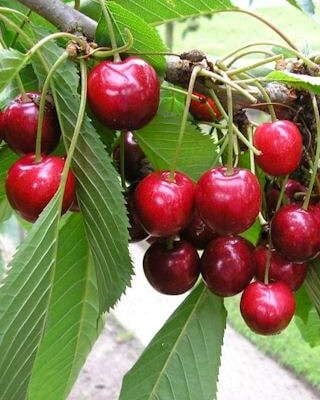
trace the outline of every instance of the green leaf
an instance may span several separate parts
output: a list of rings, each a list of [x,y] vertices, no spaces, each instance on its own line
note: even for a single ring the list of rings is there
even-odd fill
[[[5,179],[6,181],[7,172],[10,167],[18,158],[18,156],[14,153],[6,146],[2,146],[1,148],[0,146],[0,201],[1,201],[6,197],[5,188]]]
[[[4,222],[9,219],[12,215],[13,213],[13,211],[11,207],[6,198],[4,198],[0,203],[0,224]]]
[[[274,81],[281,82],[298,89],[307,90],[312,92],[316,94],[320,94],[320,77],[315,77],[307,75],[301,74],[297,74],[289,72],[281,71],[274,71],[269,74],[265,77],[269,81]]]
[[[206,289],[204,285],[200,284],[173,314],[153,339],[135,365],[128,373],[124,379],[119,400],[207,400],[215,398],[223,337],[226,321],[226,312],[224,308],[222,299],[215,296]]]
[[[218,11],[234,9],[235,8],[230,0],[203,0],[199,1],[189,0],[157,0],[153,1],[147,0],[117,0],[118,4],[138,15],[141,15],[148,24],[154,25],[158,25],[166,23],[170,21],[179,20],[213,13]]]
[[[17,76],[20,71],[25,65],[28,60],[26,55],[16,50],[12,49],[0,49],[0,92]]]
[[[165,52],[167,49],[160,37],[156,29],[147,24],[142,18],[144,14],[139,14],[137,15],[131,12],[126,5],[124,7],[112,1],[107,3],[114,23],[118,46],[119,45],[123,45],[127,39],[124,32],[125,28],[128,28],[132,34],[134,39],[133,45],[131,51],[141,53],[157,53]],[[110,45],[109,36],[107,27],[103,14],[100,19],[96,33],[96,40],[99,44]],[[141,54],[141,57],[151,64],[161,74],[165,72],[166,62],[163,55],[153,55]]]
[[[95,274],[87,241],[81,214],[73,213],[61,230],[59,237],[57,264],[46,331],[39,350],[33,370],[32,378],[29,390],[29,400],[65,400],[98,334],[97,324],[99,316],[99,305]]]
[[[311,0],[287,0],[290,4],[298,8],[306,13],[306,14],[313,15],[315,14],[315,5],[313,1]]]

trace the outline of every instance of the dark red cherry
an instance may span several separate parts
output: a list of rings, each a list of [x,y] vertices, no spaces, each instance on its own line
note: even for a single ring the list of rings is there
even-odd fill
[[[268,175],[278,176],[290,174],[298,167],[302,154],[303,145],[302,144],[302,136],[297,126],[289,120],[282,120],[271,123],[264,123],[257,127],[254,134],[253,142],[255,147],[263,153],[255,158],[257,163]]]
[[[240,308],[242,316],[251,330],[259,334],[268,335],[278,334],[288,326],[295,312],[295,300],[291,290],[285,283],[281,282],[271,283],[266,285],[260,282],[252,282],[244,291],[241,298]]]
[[[291,261],[302,262],[311,259],[320,251],[319,242],[319,234],[320,234],[318,222],[312,211],[307,211],[298,205],[294,204],[281,207],[278,212],[275,213],[271,223],[271,236],[274,247],[284,257]]]
[[[254,268],[252,258],[253,246],[247,241],[240,237],[234,237],[229,236],[218,238],[212,241],[205,250],[201,258],[201,274],[206,284],[211,291],[217,295],[225,297],[235,295],[241,292],[249,284],[253,277],[254,273]]]
[[[190,106],[190,113],[197,119],[201,121],[212,122],[221,119],[222,117],[221,113],[215,103],[211,98],[199,93],[195,92],[193,94],[199,97],[201,101],[192,100]]]
[[[287,260],[274,250],[271,250],[271,254],[269,256],[269,250],[264,246],[260,246],[256,248],[253,254],[253,260],[255,268],[255,275],[258,280],[264,282],[265,273],[267,262],[268,257],[270,257],[269,282],[284,282],[294,291],[298,290],[301,286],[305,279],[307,274],[307,263],[297,263],[291,262]]]
[[[202,219],[213,230],[221,235],[228,234],[235,234],[240,233],[248,229],[254,222],[259,213],[261,201],[261,195],[260,186],[256,176],[248,170],[244,169],[235,168],[229,176],[225,167],[218,167],[210,170],[203,174],[197,185],[195,198],[196,206]]]
[[[190,222],[180,234],[180,237],[191,243],[193,245],[198,249],[204,249],[208,244],[211,240],[216,239],[218,235],[207,225],[204,222],[199,215],[199,214],[196,210]]]
[[[174,241],[171,249],[164,240],[156,240],[149,248],[146,252],[143,261],[144,272],[150,284],[161,293],[171,295],[176,295],[185,293],[194,286],[200,274],[199,265],[199,257],[196,249],[189,243],[185,241]]]
[[[34,153],[35,151],[39,110],[39,106],[41,95],[38,93],[26,93],[26,96],[21,95],[11,102],[11,103],[5,111],[3,115],[4,139],[12,150],[20,154]],[[43,154],[49,154],[57,147],[60,137],[60,129],[56,113],[52,104],[47,101],[45,111],[42,133],[41,149]]]
[[[33,155],[27,155],[21,158],[14,163],[9,170],[6,181],[6,191],[8,199],[13,209],[20,213],[23,218],[31,222],[35,221],[43,210],[54,196],[60,184],[62,172],[65,162],[64,158],[53,156],[43,156],[40,162],[35,162],[35,156]],[[63,201],[62,212],[66,212],[70,207],[74,200],[75,196],[75,179],[71,170],[68,175]]]
[[[142,59],[135,57],[130,57],[120,62],[103,61],[92,69],[89,75],[88,82],[88,100],[92,111],[101,122],[112,129],[121,130],[135,130],[140,128],[149,123],[155,115],[159,106],[160,86],[159,80],[155,71],[152,66]]]
[[[159,237],[164,236],[171,236],[176,234],[186,226],[192,214],[194,199],[194,184],[187,176],[180,172],[175,172],[173,181],[170,180],[170,171],[157,171],[152,173],[138,183],[135,193],[136,208],[138,216],[145,229],[150,235]]]
[[[135,140],[132,132],[129,131],[124,134],[124,167],[125,177],[128,182],[132,183],[144,176],[143,173],[143,169],[147,161],[144,153],[138,144]],[[115,162],[116,168],[120,174],[120,145],[117,145],[113,152],[113,158]]]
[[[135,189],[136,185],[132,185],[125,194],[125,198],[127,207],[129,222],[130,226],[129,230],[130,240],[132,243],[141,241],[149,236],[141,224],[137,214],[135,202]]]
[[[298,181],[291,179],[289,179],[286,185],[285,189],[285,193],[290,203],[298,203],[302,201],[303,197],[304,196],[300,196],[298,199],[296,196],[297,193],[306,193],[307,189],[307,188]]]

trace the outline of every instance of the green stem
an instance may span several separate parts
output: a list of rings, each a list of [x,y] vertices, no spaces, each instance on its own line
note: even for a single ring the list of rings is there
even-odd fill
[[[212,167],[215,167],[221,156],[224,152],[228,144],[229,138],[230,137],[226,136],[223,138],[224,140],[217,155],[216,156],[212,164]]]
[[[233,152],[234,148],[233,125],[233,108],[232,91],[230,87],[231,86],[227,86],[227,98],[228,120],[228,149],[227,170],[227,175],[232,175],[233,171]]]
[[[13,48],[14,47],[19,36],[19,32],[16,32],[16,33],[14,37],[9,46],[9,47]],[[32,12],[32,10],[29,10],[26,16],[27,16],[28,19],[24,19],[20,26],[20,29],[23,29],[30,16]]]
[[[283,59],[283,57],[280,53],[279,55],[275,55],[256,62],[236,69],[227,71],[226,74],[229,76],[236,75],[241,73],[246,72],[252,69],[254,69],[260,66],[271,63],[280,59]]]
[[[188,116],[191,102],[191,98],[195,83],[198,74],[201,70],[201,66],[195,66],[192,72],[191,77],[189,82],[188,93],[186,100],[184,111],[181,123],[180,129],[177,146],[176,149],[171,168],[170,173],[170,179],[173,180],[176,167],[182,144]]]
[[[120,169],[121,183],[124,190],[126,191],[126,187],[125,170],[125,132],[122,131],[120,135]]]
[[[255,161],[254,154],[252,150],[253,149],[249,149],[250,161],[250,170],[255,176]],[[248,130],[248,136],[250,144],[253,145],[253,130],[251,125],[249,125]]]
[[[10,13],[15,14],[21,17],[27,22],[29,22],[28,14],[26,15],[21,12],[17,10],[6,7],[0,7],[0,13]]]
[[[261,54],[269,56],[273,56],[275,54],[269,51],[263,50],[250,50],[252,51],[247,51],[242,53],[239,55],[238,55],[227,64],[228,69],[229,68],[237,61],[242,58],[252,54]],[[219,66],[219,61],[218,64]]]
[[[80,10],[81,4],[81,0],[75,0],[74,5],[74,9],[76,10]]]
[[[254,81],[253,83],[260,91],[262,95],[266,102],[269,112],[271,116],[272,122],[273,122],[277,121],[277,117],[275,112],[274,107],[271,101],[271,99],[269,95],[263,86],[258,81]]]
[[[269,284],[269,274],[271,263],[271,259],[272,253],[270,239],[269,240],[269,246],[267,252],[266,266],[265,271],[264,280],[264,284],[267,285]]]
[[[43,85],[39,107],[38,117],[37,132],[36,140],[35,155],[35,161],[40,163],[41,159],[41,145],[42,131],[44,116],[45,114],[46,98],[50,85],[52,77],[58,68],[66,61],[68,57],[68,53],[64,52],[57,60],[52,67],[49,72],[47,76]]]
[[[313,164],[312,173],[309,185],[303,205],[303,209],[307,209],[308,208],[312,192],[316,179],[318,167],[320,156],[320,119],[318,106],[316,96],[312,93],[311,95],[312,103],[315,119],[316,124],[317,140],[316,152],[315,159]]]
[[[121,47],[110,50],[111,49],[103,50],[101,50],[106,48],[98,48],[93,50],[89,55],[94,57],[97,58],[107,58],[118,53],[126,52],[133,46],[133,42],[134,40],[130,30],[126,28],[123,30],[127,37],[127,39],[126,43],[122,46]],[[88,56],[83,56],[86,57]]]
[[[278,211],[282,203],[283,198],[285,193],[285,189],[289,178],[289,175],[286,175],[283,180],[280,193],[278,199],[276,207],[276,211]]]
[[[114,51],[117,47],[117,45],[116,38],[113,26],[113,23],[110,12],[106,4],[106,0],[99,0],[100,4],[101,4],[102,10],[107,26],[110,38],[112,48]],[[114,62],[121,61],[121,59],[119,53],[115,53],[114,56]]]
[[[188,96],[188,92],[186,91],[185,90],[170,86],[163,85],[162,84],[161,89],[170,91],[181,94],[185,96]],[[201,100],[199,96],[192,94],[191,96],[192,100],[195,100],[200,102]]]

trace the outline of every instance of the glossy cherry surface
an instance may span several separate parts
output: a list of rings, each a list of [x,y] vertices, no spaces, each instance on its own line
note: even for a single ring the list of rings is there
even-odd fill
[[[289,120],[281,120],[271,123],[264,123],[257,127],[254,134],[253,142],[255,147],[263,153],[255,158],[257,163],[268,175],[278,176],[290,174],[298,167],[302,154],[302,136],[297,126]]]
[[[180,234],[180,237],[191,243],[195,247],[200,250],[205,248],[211,240],[215,239],[218,235],[207,225],[204,222],[197,211],[195,211],[193,216],[190,222]]]
[[[173,248],[169,248],[167,242],[160,240],[156,240],[149,248],[145,254],[143,261],[144,272],[150,284],[161,293],[171,295],[176,295],[184,293],[193,287],[197,280],[200,274],[199,265],[199,257],[196,249],[189,243],[185,241],[173,241]]]
[[[271,234],[272,242],[276,250],[284,257],[291,261],[303,262],[312,258],[320,251],[319,242],[319,226],[317,220],[311,211],[307,211],[298,205],[294,204],[291,205],[283,206],[275,214],[271,223]]]
[[[282,282],[271,283],[266,285],[260,282],[252,282],[244,291],[241,298],[240,308],[241,313],[245,321],[252,331],[264,335],[271,335],[279,333],[288,326],[295,312],[295,300],[291,290],[287,285]]]
[[[283,282],[286,284],[294,291],[298,290],[301,286],[305,279],[307,274],[307,263],[297,263],[291,262],[287,260],[274,250],[272,250],[269,256],[269,250],[264,246],[260,246],[255,249],[253,256],[253,260],[255,268],[255,276],[259,281],[264,282],[265,273],[268,257],[270,257],[269,282]]]
[[[254,268],[252,258],[253,246],[247,241],[240,237],[234,237],[228,236],[218,238],[212,241],[205,250],[201,258],[201,274],[206,284],[211,291],[217,295],[225,297],[235,295],[245,289],[252,279],[254,274]]]
[[[198,96],[201,101],[191,100],[190,109],[190,113],[197,119],[201,121],[212,122],[221,119],[222,116],[214,101],[211,98],[199,93],[195,92],[193,94]]]
[[[204,173],[197,184],[195,197],[196,207],[201,217],[204,221],[211,229],[220,234],[235,234],[243,232],[251,226],[254,222],[259,213],[261,201],[261,192],[259,183],[256,177],[249,170],[236,168],[234,169],[232,174],[228,176],[226,167],[218,167],[210,170]]]
[[[143,172],[142,170],[146,161],[145,155],[140,147],[136,141],[132,132],[129,131],[124,134],[124,167],[125,177],[128,182],[132,183],[139,179],[139,178],[143,177]],[[120,164],[120,147],[119,145],[114,148],[113,154],[113,158],[115,162],[116,167],[119,173],[121,169]]]
[[[128,228],[130,237],[130,242],[135,243],[133,242],[138,242],[143,240],[149,236],[143,227],[137,215],[136,207],[135,202],[135,185],[132,185],[125,194],[125,197],[128,214],[129,221],[130,227]]]
[[[63,158],[55,156],[43,156],[40,162],[36,164],[34,155],[26,155],[15,162],[8,171],[6,182],[6,191],[8,199],[13,209],[20,213],[23,218],[33,223],[42,211],[54,196],[59,186],[65,161]],[[75,196],[75,179],[73,174],[70,170],[68,177],[64,194],[62,212],[66,212],[73,203]]]
[[[140,181],[135,190],[135,201],[137,213],[140,220],[145,229],[150,235],[159,237],[164,236],[171,236],[177,233],[186,226],[192,214],[194,199],[194,183],[185,175],[179,172],[175,172],[173,181],[170,180],[170,171],[157,171],[152,173]]]
[[[152,66],[142,59],[135,57],[130,57],[120,62],[103,61],[92,69],[89,75],[88,82],[88,100],[92,111],[101,122],[112,129],[123,130],[133,130],[141,128],[152,120],[156,113],[159,105],[160,87],[159,80],[155,71]]]
[[[34,153],[35,151],[39,110],[39,106],[41,95],[38,93],[26,93],[26,97],[21,95],[14,99],[3,114],[4,139],[12,150],[20,154]],[[54,107],[47,101],[45,112],[42,132],[41,145],[42,154],[48,154],[56,148],[59,142],[60,134],[60,129],[56,113]]]

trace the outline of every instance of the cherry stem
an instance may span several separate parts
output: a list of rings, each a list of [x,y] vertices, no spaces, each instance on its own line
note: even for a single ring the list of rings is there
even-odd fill
[[[175,238],[176,237],[172,236],[168,238],[166,242],[167,246],[167,248],[168,250],[172,250],[174,247]]]
[[[237,56],[228,63],[227,66],[229,68],[237,61],[242,58],[252,54],[263,54],[269,56],[274,56],[274,53],[270,52],[272,51],[260,50],[250,50],[252,51],[248,51],[244,52]]]
[[[123,131],[121,131],[120,138],[120,169],[121,183],[124,190],[128,189],[127,188],[126,186],[125,171],[125,132]]]
[[[185,106],[181,123],[177,146],[170,171],[170,180],[173,181],[178,159],[182,145],[183,139],[184,134],[189,113],[190,103],[191,105],[192,94],[194,87],[196,79],[198,75],[202,68],[203,67],[197,66],[196,65],[193,69],[189,82],[188,93],[186,100]]]
[[[68,53],[64,52],[57,60],[51,68],[44,82],[40,100],[38,115],[37,134],[36,138],[35,157],[35,162],[40,162],[42,157],[41,154],[41,146],[42,132],[44,117],[45,113],[46,99],[47,94],[50,87],[51,80],[54,74],[57,70],[68,58]]]
[[[232,175],[233,171],[233,157],[234,143],[233,122],[233,106],[232,91],[230,86],[227,86],[227,98],[228,120],[228,149],[227,170],[227,175]]]
[[[277,203],[276,208],[276,212],[278,211],[282,203],[284,197],[285,191],[286,186],[289,178],[289,174],[285,176],[282,182],[281,188]]]
[[[74,9],[76,10],[80,10],[81,2],[81,0],[75,0],[74,5]]]
[[[269,244],[267,252],[266,266],[265,267],[264,284],[268,285],[269,283],[269,274],[271,263],[271,258],[272,254],[271,245],[270,234],[269,236]]]
[[[175,87],[164,85],[163,86],[162,84],[161,89],[170,91],[175,92],[181,94],[185,96],[188,96],[188,92],[182,89],[177,88]],[[190,99],[200,102],[202,101],[200,97],[194,94],[192,94]]]
[[[256,62],[239,68],[227,71],[226,74],[229,76],[236,75],[241,73],[246,72],[252,69],[254,69],[260,66],[271,63],[278,60],[283,59],[283,55],[281,54],[277,55],[275,55]]]
[[[20,27],[20,29],[23,29],[26,23],[30,21],[29,20],[30,15],[32,14],[32,10],[29,10],[27,14],[26,15],[26,16],[28,19],[24,19],[21,24]],[[9,47],[14,47],[19,36],[19,32],[16,32],[16,33],[12,41],[11,42]]]
[[[317,139],[317,143],[315,159],[313,164],[312,173],[309,185],[303,205],[303,209],[307,210],[308,208],[312,192],[316,179],[317,175],[318,167],[320,156],[320,121],[319,110],[316,97],[312,92],[311,95],[312,103],[315,119],[316,125]]]
[[[223,142],[218,153],[215,158],[212,164],[212,167],[215,167],[220,158],[224,152],[228,144],[229,138],[229,136],[225,136],[223,139]]]
[[[102,10],[107,26],[111,44],[111,46],[113,50],[117,49],[117,43],[112,20],[111,14],[105,0],[99,0],[100,4],[101,4]],[[117,62],[121,61],[120,55],[116,52],[114,55],[114,61]]]
[[[5,7],[0,7],[0,14],[6,13],[10,13],[18,15],[18,16],[23,18],[26,22],[30,22],[29,17],[29,13],[26,15],[21,12],[17,10]]]
[[[132,47],[133,43],[134,40],[131,31],[125,27],[124,32],[127,37],[127,41],[123,46],[113,49],[107,49],[102,47],[100,48],[95,49],[89,54],[85,56],[81,56],[84,58],[88,58],[89,56],[93,56],[100,59],[103,58],[107,58],[118,53],[126,52]]]

